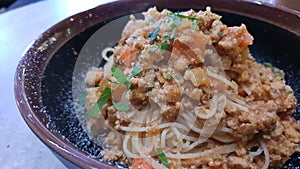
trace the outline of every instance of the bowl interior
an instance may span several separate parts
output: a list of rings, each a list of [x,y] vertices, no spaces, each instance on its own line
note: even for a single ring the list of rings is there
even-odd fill
[[[102,161],[105,161],[100,154],[102,148],[89,139],[89,138],[82,128],[74,112],[78,108],[73,104],[72,91],[72,82],[74,68],[78,57],[78,53],[83,47],[90,37],[106,23],[100,23],[85,30],[70,40],[58,50],[50,61],[44,73],[42,81],[42,100],[45,107],[45,112],[48,119],[47,124],[51,130],[55,134],[66,142],[72,143],[82,151]],[[239,25],[243,23],[247,25],[249,32],[255,37],[254,44],[250,48],[252,54],[258,62],[269,62],[279,68],[284,70],[287,83],[294,89],[297,99],[300,100],[300,72],[300,57],[298,57],[300,50],[300,37],[276,26],[251,18],[239,15],[215,11],[222,16],[222,21],[228,25]],[[291,159],[286,164],[283,168],[288,168],[288,166],[300,167],[299,161],[299,154],[294,154]],[[112,42],[111,39],[101,39],[98,44],[101,48],[105,45],[113,43],[117,44],[117,41]],[[300,105],[297,109],[293,116],[298,120],[300,119]],[[120,37],[119,33],[112,32],[111,36]],[[119,22],[119,26],[122,28],[126,22]],[[85,87],[83,86],[78,90],[82,90]],[[82,76],[80,80],[84,81]],[[88,56],[92,56],[91,52]]]

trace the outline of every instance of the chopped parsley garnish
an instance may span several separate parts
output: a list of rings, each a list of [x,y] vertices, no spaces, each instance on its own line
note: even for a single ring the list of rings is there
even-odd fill
[[[102,93],[100,97],[94,105],[90,108],[86,114],[86,118],[88,119],[93,117],[97,117],[98,116],[100,111],[108,101],[111,97],[113,92],[111,88],[107,87],[106,87]],[[119,69],[115,67],[111,67],[112,75],[118,81],[113,81],[109,79],[110,82],[121,85],[121,84],[125,84],[129,89],[130,87],[130,79],[135,76],[136,76],[140,73],[141,69],[142,68],[133,68],[131,73],[132,75],[128,77]],[[130,110],[130,106],[126,103],[122,104],[114,103],[116,102],[112,101],[113,105],[116,109],[117,110],[122,111],[126,111]]]
[[[115,107],[116,110],[122,111],[126,111],[130,110],[130,106],[126,103],[122,104],[115,103],[114,101],[112,102],[114,107]]]
[[[191,21],[193,22],[193,27],[194,29],[198,29],[198,22],[200,21],[196,20]]]
[[[119,69],[115,67],[112,67],[111,70],[112,72],[112,76],[116,78],[117,79],[119,84],[125,84],[128,88],[130,85],[130,83],[126,75]]]
[[[134,67],[136,68],[133,68],[131,73],[132,75],[132,77],[139,75],[139,74],[141,70],[142,69],[138,67]]]
[[[187,19],[193,22],[193,25],[194,29],[198,29],[198,24],[201,20],[197,18],[192,17],[183,15],[178,13],[171,13],[173,14],[168,15],[172,18],[173,22],[171,26],[171,30],[173,30],[178,26],[181,24],[181,19]]]
[[[171,80],[172,78],[173,77],[169,74],[167,74],[165,78],[168,80]]]
[[[294,92],[292,91],[288,91],[288,94],[294,94]]]
[[[86,92],[82,94],[79,96],[79,104],[82,106],[84,106],[87,102],[86,98],[87,94]]]
[[[220,37],[223,36],[223,32],[218,32],[217,35],[218,36]]]
[[[168,161],[164,152],[159,148],[157,148],[157,153],[159,158],[161,162],[164,166],[169,167],[170,165]]]
[[[148,51],[153,52],[154,52],[159,48],[157,44],[160,44],[161,46],[161,48],[160,48],[162,52],[168,51],[169,49],[169,45],[166,41],[164,42],[159,42],[155,43],[149,47]]]
[[[112,96],[112,92],[111,88],[107,87],[106,87],[102,93],[100,97],[94,105],[87,111],[86,116],[87,119],[94,117],[97,117],[99,115],[100,111],[105,105],[111,97]]]
[[[116,78],[118,80],[116,81],[108,80],[111,82],[117,84],[125,84],[129,89],[130,87],[130,81],[132,77],[139,75],[139,74],[141,70],[141,68],[136,68],[138,67],[132,68],[132,70],[131,75],[127,77],[121,70],[115,67],[113,67],[111,68],[112,74],[112,76]]]
[[[135,39],[137,39],[137,36],[131,36]]]
[[[165,42],[162,42],[161,45],[161,50],[164,51],[168,51],[169,49],[169,44]]]
[[[151,45],[148,50],[148,51],[153,52],[157,50],[158,48],[157,44],[156,43],[152,45]]]
[[[213,158],[213,161],[220,161],[220,158]]]
[[[160,29],[160,28],[158,25],[157,28],[156,26],[152,32],[148,34],[148,37],[151,38],[147,41],[150,43],[156,39],[158,38],[158,32]]]
[[[175,13],[173,14],[182,19],[183,18],[193,21],[195,20],[200,21],[202,21],[200,19],[188,16],[183,15],[178,13]]]
[[[172,25],[171,26],[171,30],[175,29],[175,28],[181,24],[180,16],[179,18],[176,14],[172,13],[171,15],[170,13],[170,16],[173,21]]]
[[[273,67],[271,63],[267,62],[265,62],[262,64],[266,67],[271,67],[272,68]]]
[[[173,30],[170,36],[171,39],[173,39],[175,35],[175,31]]]
[[[262,64],[266,67],[270,67],[274,76],[275,77],[279,78],[283,78],[284,76],[284,72],[281,70],[275,67],[270,63],[269,62],[265,62]]]
[[[147,87],[145,88],[147,92],[148,92],[152,91],[153,87]]]

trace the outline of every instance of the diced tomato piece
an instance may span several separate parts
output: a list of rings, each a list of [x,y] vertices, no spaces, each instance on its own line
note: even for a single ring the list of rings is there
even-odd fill
[[[131,67],[131,63],[133,62],[133,57],[135,52],[136,51],[130,48],[126,48],[124,52],[120,55],[119,60],[122,61],[123,61],[123,62],[126,66],[127,67]]]
[[[154,169],[153,167],[142,158],[134,158],[132,162],[132,169]]]
[[[253,38],[250,33],[249,33],[244,25],[243,25],[239,27],[236,26],[232,27],[228,27],[228,32],[227,36],[231,38],[229,39],[236,40],[239,46],[242,47],[246,47],[253,44]]]

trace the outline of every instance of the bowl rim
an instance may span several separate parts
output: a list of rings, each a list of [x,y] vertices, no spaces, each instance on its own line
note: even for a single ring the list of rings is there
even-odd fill
[[[44,69],[55,52],[66,42],[82,31],[94,25],[99,18],[91,21],[87,27],[79,27],[66,38],[61,38],[53,44],[55,48],[44,51],[42,51],[36,49],[49,40],[49,37],[54,36],[56,31],[63,29],[66,24],[74,24],[69,20],[82,18],[87,16],[90,14],[98,14],[100,9],[107,9],[113,6],[121,6],[128,2],[141,4],[148,7],[154,6],[153,4],[159,4],[160,0],[153,0],[155,1],[148,0],[142,2],[138,0],[125,1],[119,0],[121,1],[115,1],[100,5],[96,7],[80,13],[70,16],[56,24],[44,32],[31,46],[25,53],[17,67],[14,79],[14,93],[17,106],[23,118],[26,123],[39,139],[53,151],[74,164],[84,168],[96,168],[100,167],[105,168],[113,168],[115,167],[89,156],[88,154],[77,148],[73,144],[64,142],[56,135],[47,129],[36,115],[38,113],[28,101],[25,87],[27,83],[24,77],[24,70],[30,66],[24,63],[29,62],[31,57],[36,57],[37,54],[49,56],[43,63],[41,68]],[[192,3],[198,3],[202,6],[209,6],[211,3],[214,11],[215,10],[227,12],[258,19],[272,24],[288,30],[299,36],[300,34],[300,28],[299,23],[288,23],[290,17],[297,17],[300,22],[300,12],[274,3],[262,3],[258,1],[244,0],[234,0],[230,1],[224,0],[205,0],[201,2],[197,2],[197,0],[193,0]],[[276,16],[280,19],[273,23],[274,18],[267,17],[259,13],[259,16],[248,12],[252,9],[246,9],[246,6],[257,7],[267,10],[269,12],[278,12],[280,16]],[[241,5],[241,9],[245,9],[240,11],[231,7],[221,4],[223,3]],[[131,13],[131,11],[120,13],[120,16]],[[166,8],[164,2],[161,8]],[[109,19],[104,17],[102,21]],[[142,9],[137,11],[143,11]],[[41,70],[42,73],[45,70]],[[282,18],[283,16],[287,18]]]

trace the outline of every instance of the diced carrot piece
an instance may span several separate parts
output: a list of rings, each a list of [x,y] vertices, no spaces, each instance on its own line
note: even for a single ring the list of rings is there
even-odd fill
[[[154,169],[153,167],[142,158],[134,158],[132,162],[132,169]]]

